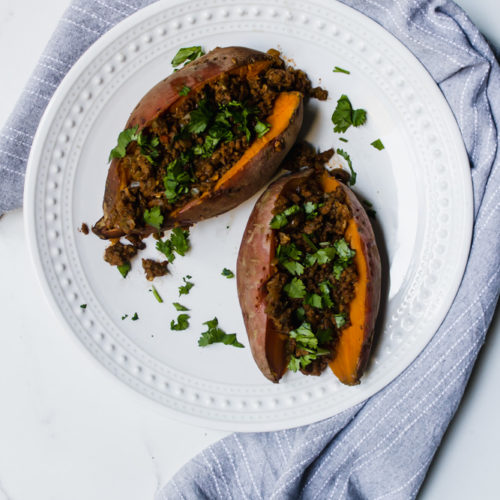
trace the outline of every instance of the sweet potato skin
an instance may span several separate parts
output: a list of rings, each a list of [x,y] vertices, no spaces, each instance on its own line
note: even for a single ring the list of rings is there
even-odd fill
[[[171,107],[181,102],[185,97],[180,95],[179,92],[185,84],[192,90],[196,90],[202,86],[208,81],[217,77],[224,73],[246,69],[250,65],[260,61],[264,64],[271,64],[273,58],[265,53],[244,47],[229,47],[217,48],[182,68],[157,84],[145,95],[133,110],[126,124],[125,129],[137,126],[139,131],[147,126],[162,113]],[[104,239],[120,237],[124,234],[120,228],[107,228],[106,221],[116,203],[118,194],[122,188],[128,184],[125,171],[122,167],[122,159],[113,159],[109,166],[105,189],[103,204],[103,216],[92,229],[95,234]],[[143,234],[151,234],[151,228],[145,228]]]
[[[278,382],[286,370],[288,359],[286,348],[286,335],[276,332],[273,323],[266,314],[266,284],[272,273],[272,264],[275,254],[273,231],[269,226],[277,199],[284,190],[292,189],[309,175],[313,175],[313,170],[304,170],[297,173],[283,176],[272,184],[263,194],[254,207],[243,236],[237,262],[237,275],[238,295],[253,357],[260,371],[272,382]],[[357,384],[366,367],[369,357],[380,299],[381,267],[379,254],[370,221],[362,205],[349,187],[325,172],[322,182],[325,191],[335,190],[339,185],[345,193],[352,212],[351,224],[359,236],[360,249],[365,264],[366,283],[362,321],[362,335],[359,352],[355,352],[355,359],[348,360],[348,365],[354,363],[355,368],[345,375],[330,365],[342,383],[349,385]]]
[[[269,186],[267,190],[261,195],[254,208],[247,223],[242,239],[237,260],[237,288],[240,305],[253,357],[258,367],[265,377],[271,381],[277,383],[286,371],[287,362],[286,343],[286,336],[276,331],[273,322],[267,317],[265,300],[266,292],[266,284],[272,272],[272,261],[275,255],[273,232],[269,225],[273,216],[272,212],[278,198],[283,191],[313,172],[303,171],[294,174],[283,176]]]

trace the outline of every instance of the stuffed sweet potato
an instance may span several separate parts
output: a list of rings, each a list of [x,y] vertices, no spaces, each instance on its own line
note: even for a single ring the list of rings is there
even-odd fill
[[[299,370],[306,374],[318,375],[329,365],[341,382],[348,385],[358,384],[368,361],[374,328],[379,306],[381,275],[380,259],[371,225],[364,209],[349,187],[324,169],[309,168],[280,178],[267,189],[256,204],[247,224],[238,256],[237,269],[238,295],[253,356],[261,372],[271,381],[278,382],[287,369]]]
[[[270,180],[298,135],[302,122],[304,97],[326,98],[326,91],[311,88],[310,81],[302,71],[287,67],[276,50],[265,53],[242,47],[228,47],[216,49],[183,67],[155,86],[146,94],[133,111],[110,156],[111,161],[106,182],[102,217],[92,229],[102,239],[112,239],[124,236],[141,237],[176,226],[185,226],[229,210],[250,197]]]

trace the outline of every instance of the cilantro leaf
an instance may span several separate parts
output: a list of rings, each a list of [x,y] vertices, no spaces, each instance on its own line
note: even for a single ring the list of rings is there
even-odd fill
[[[167,166],[167,174],[163,177],[163,181],[165,189],[165,196],[170,203],[174,203],[182,194],[186,194],[189,190],[189,185],[193,180],[189,172],[184,168],[190,159],[189,154],[181,153],[181,156],[170,162]]]
[[[338,313],[340,314],[335,314],[334,317],[337,328],[341,328],[345,325],[346,321],[346,317],[344,313]]]
[[[131,266],[130,262],[125,262],[124,264],[116,266],[121,275],[122,275],[125,279],[131,268]]]
[[[80,308],[85,309],[87,308],[87,304],[82,304],[81,303]]]
[[[290,260],[282,262],[282,264],[287,270],[287,271],[293,275],[301,275],[304,271],[304,266],[298,262],[293,260]]]
[[[321,296],[323,300],[324,305],[328,308],[332,308],[333,306],[334,305],[330,295],[330,284],[328,281],[324,281],[318,284],[322,295]]]
[[[370,144],[375,148],[380,151],[386,148],[380,139],[377,139]]]
[[[352,125],[356,127],[363,125],[366,121],[367,117],[366,111],[361,108],[354,110],[348,97],[344,93],[337,102],[337,105],[332,115],[331,119],[334,126],[334,132],[343,133]]]
[[[135,321],[139,319],[139,317],[136,311],[133,316],[131,318],[132,321]]]
[[[226,268],[225,267],[221,273],[221,275],[222,275],[229,279],[232,278],[234,278],[235,275],[234,274],[232,271]]]
[[[170,236],[170,240],[172,247],[172,249],[180,255],[185,257],[186,252],[190,249],[189,234],[189,230],[185,230],[179,227],[175,227],[172,231]]]
[[[323,308],[322,301],[322,297],[319,295],[315,293],[306,296],[305,303],[315,308],[321,309]]]
[[[202,333],[198,341],[198,345],[203,347],[215,343],[222,343],[226,345],[231,345],[235,347],[241,348],[245,347],[241,343],[237,341],[236,334],[228,334],[218,327],[218,321],[216,317],[213,318],[215,319],[204,322],[203,324],[207,326],[207,331]]]
[[[185,126],[186,131],[195,134],[199,134],[205,131],[210,121],[214,114],[210,108],[207,100],[203,99],[198,103],[198,107],[190,112],[190,119],[189,123]]]
[[[188,94],[190,91],[191,90],[189,86],[183,85],[181,89],[178,91],[179,95],[184,96],[188,95]]]
[[[340,264],[336,263],[335,263],[333,267],[333,273],[336,280],[340,280],[342,274],[344,269],[344,266]]]
[[[307,322],[303,322],[297,329],[290,331],[290,337],[295,339],[297,343],[302,347],[312,349],[316,349],[317,347],[318,341],[311,328],[311,325]]]
[[[124,320],[128,317],[128,314],[125,314],[121,316],[121,319]]]
[[[327,247],[325,248],[321,248],[313,254],[308,254],[306,258],[306,265],[310,266],[317,262],[317,263],[321,265],[330,262],[335,257],[336,253],[336,249],[333,247]]]
[[[270,228],[273,229],[280,229],[288,224],[288,220],[286,216],[282,214],[276,214],[271,220],[270,224]]]
[[[356,127],[363,125],[366,121],[367,117],[366,115],[366,111],[363,109],[357,109],[353,111],[352,120],[353,126]]]
[[[163,222],[163,216],[161,213],[160,207],[156,206],[149,210],[145,209],[143,216],[145,222],[149,225],[154,227],[159,230]]]
[[[302,255],[302,251],[299,249],[297,247],[294,243],[292,243],[285,245],[279,245],[277,249],[277,256],[280,261],[283,261],[289,259],[295,260],[299,260]]]
[[[349,181],[349,183],[351,186],[355,184],[357,175],[353,168],[352,163],[352,162],[348,153],[343,150],[339,148],[337,150],[337,154],[341,155],[347,162],[351,175]]]
[[[292,355],[290,358],[288,365],[288,369],[293,372],[297,372],[300,368],[300,359]]]
[[[172,60],[171,63],[174,68],[185,62],[187,65],[187,63],[196,59],[205,54],[201,46],[193,46],[191,47],[186,47],[179,49],[179,50]]]
[[[271,126],[269,123],[263,122],[259,120],[258,119],[254,128],[258,138],[260,138],[264,135],[270,130]]]
[[[334,73],[337,72],[341,73],[350,74],[350,71],[344,69],[337,66],[335,66],[333,70]]]
[[[177,302],[174,302],[173,305],[176,309],[178,311],[188,311],[189,309]]]
[[[137,140],[138,134],[137,136],[138,124],[134,127],[123,131],[119,134],[117,141],[117,146],[111,150],[108,161],[110,161],[114,158],[123,158],[125,155],[127,146],[132,142]]]
[[[171,263],[175,260],[175,256],[173,252],[172,244],[170,240],[166,240],[164,241],[160,239],[156,243],[156,249],[162,253],[166,256],[168,261]]]
[[[141,152],[146,158],[150,163],[154,165],[158,159],[160,155],[160,151],[157,149],[160,143],[159,138],[155,135],[149,135],[145,134],[141,131],[137,136],[137,142],[140,147]]]
[[[352,106],[350,101],[348,97],[344,94],[338,99],[336,108],[333,113],[331,119],[334,125],[334,132],[338,132],[342,133],[346,131],[352,124]]]
[[[342,238],[333,243],[338,256],[341,261],[346,262],[353,258],[356,253],[354,249],[353,251],[344,238]]]
[[[192,278],[190,275],[186,275],[186,276],[182,278],[185,284],[180,286],[179,289],[179,296],[182,295],[188,295],[191,289],[194,285],[195,284],[189,281],[188,280]]]
[[[171,331],[172,330],[178,331],[185,330],[189,327],[189,320],[190,316],[187,314],[179,314],[177,318],[177,322],[176,324],[174,320],[171,320],[170,327]]]
[[[293,278],[292,280],[283,287],[284,290],[290,298],[304,298],[306,294],[306,290],[304,285],[301,279],[297,278]]]

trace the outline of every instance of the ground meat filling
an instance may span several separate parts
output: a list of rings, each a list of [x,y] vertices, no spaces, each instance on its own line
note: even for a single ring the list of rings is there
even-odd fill
[[[224,74],[218,79],[205,85],[200,91],[189,93],[179,106],[162,114],[142,132],[147,141],[158,141],[152,148],[140,145],[134,141],[129,144],[125,157],[120,160],[128,178],[128,186],[120,191],[117,202],[107,221],[110,227],[120,227],[126,235],[144,226],[143,214],[146,209],[157,207],[165,214],[208,191],[241,156],[257,136],[256,125],[264,123],[272,111],[275,99],[283,91],[300,91],[307,97],[313,97],[324,100],[328,92],[320,88],[313,88],[305,72],[285,65],[278,52],[271,49],[268,53],[274,58],[271,66],[260,73],[249,77],[235,74]],[[195,115],[205,112],[214,117],[224,107],[229,110],[225,135],[221,137],[214,135],[213,128],[208,127],[201,131],[188,126]],[[178,162],[177,173],[184,172],[186,177],[184,183],[175,195],[166,195],[165,179],[174,162]],[[235,119],[235,113],[242,113],[250,111],[246,116],[246,127],[242,127]],[[278,143],[274,146],[278,149],[282,146]]]
[[[142,265],[146,275],[147,281],[153,281],[155,277],[163,276],[168,273],[168,261],[163,261],[159,262],[152,259],[142,259]]]
[[[288,334],[307,323],[318,340],[317,344],[319,355],[306,349],[307,345],[290,337],[288,347],[289,356],[295,359],[297,368],[306,374],[319,375],[333,358],[340,331],[349,325],[349,305],[354,296],[354,287],[358,276],[353,257],[355,252],[347,246],[344,236],[351,213],[344,193],[340,188],[330,193],[324,193],[319,182],[321,172],[318,168],[315,173],[291,191],[280,195],[273,214],[282,214],[292,207],[297,206],[302,208],[287,217],[287,225],[273,231],[276,241],[277,255],[273,262],[274,273],[267,282],[266,312],[273,321],[278,331]],[[315,155],[305,146],[298,145],[291,157],[302,158],[299,162],[312,167],[324,164],[324,160],[332,156],[331,151]],[[299,279],[304,287],[298,291],[288,288]],[[293,263],[300,263],[304,269],[299,273]],[[300,256],[290,252],[291,247],[300,252]]]
[[[135,256],[137,252],[137,248],[132,245],[125,245],[120,242],[117,242],[105,249],[104,260],[111,265],[116,266],[120,266],[125,264],[129,262],[131,258]]]

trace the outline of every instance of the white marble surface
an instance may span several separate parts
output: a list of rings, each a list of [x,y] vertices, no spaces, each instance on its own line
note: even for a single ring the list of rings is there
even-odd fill
[[[193,426],[169,419],[160,406],[136,394],[104,371],[57,320],[48,307],[34,276],[26,249],[22,213],[17,211],[0,219],[0,402],[0,500],[119,500],[148,499],[185,462],[208,444],[226,434]],[[421,493],[420,498],[488,499],[498,498],[496,479],[500,455],[500,427],[496,424],[500,410],[500,398],[496,381],[500,379],[500,323],[497,318],[478,362],[463,402],[434,461]],[[53,29],[68,4],[69,0],[51,0],[42,4],[37,0],[0,0],[0,63],[3,71],[0,80],[0,125],[5,121]],[[459,2],[496,45],[500,48],[498,0],[460,0]]]

